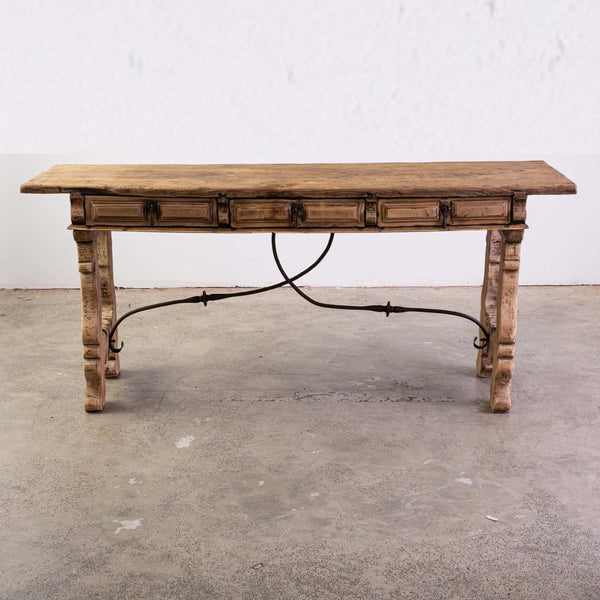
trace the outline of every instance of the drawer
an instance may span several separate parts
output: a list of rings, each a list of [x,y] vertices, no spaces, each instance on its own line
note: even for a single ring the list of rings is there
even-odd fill
[[[361,198],[323,200],[313,199],[292,200],[288,199],[250,199],[238,198],[230,200],[231,227],[238,228],[279,229],[284,228],[349,228],[364,227],[365,221],[365,200]]]
[[[229,205],[231,226],[235,228],[294,228],[294,223],[292,217],[291,206],[292,202],[288,200],[236,199],[230,199]]]
[[[176,200],[162,200],[157,203],[157,207],[156,224],[160,226],[216,226],[216,200],[192,200],[188,201]]]
[[[456,223],[491,224],[505,224],[510,222],[510,217],[511,197],[497,197],[499,198],[479,199],[452,199],[451,204],[451,221]]]
[[[432,226],[441,225],[440,204],[440,200],[396,199],[390,199],[388,200],[379,200],[378,207],[378,226],[382,227],[391,226]]]
[[[444,227],[444,213],[442,209],[446,209],[446,218],[445,222],[447,226],[454,226],[502,225],[510,223],[511,217],[511,197],[507,196],[502,197],[478,198],[406,198],[381,199],[378,202],[378,216],[377,223],[379,227]]]
[[[340,201],[331,200],[327,201],[317,200],[307,200],[301,201],[304,208],[303,224],[308,227],[364,227],[365,221],[365,199],[345,199]]]
[[[88,195],[85,199],[86,224],[92,226],[96,225],[117,226],[154,226],[158,227],[181,226],[216,226],[217,222],[216,213],[216,199],[177,198],[161,199],[141,197],[98,196]]]
[[[149,219],[146,204],[146,200],[142,198],[128,198],[105,196],[85,196],[85,202],[86,224],[91,225],[149,225]]]

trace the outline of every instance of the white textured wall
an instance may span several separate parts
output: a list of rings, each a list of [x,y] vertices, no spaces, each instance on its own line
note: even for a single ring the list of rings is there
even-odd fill
[[[0,153],[19,153],[0,157],[0,287],[77,286],[73,241],[64,228],[69,219],[66,197],[19,196],[17,185],[56,162],[277,162],[544,159],[578,183],[580,194],[573,197],[532,197],[529,203],[530,232],[526,233],[522,277],[523,283],[600,283],[600,241],[595,237],[600,165],[600,41],[600,2],[594,0],[464,0],[453,2],[428,0],[210,1],[46,1],[0,0]],[[341,236],[328,261],[306,280],[315,285],[473,284],[481,281],[483,233]],[[266,236],[116,234],[115,247],[119,285],[197,285],[256,284],[275,279]],[[323,236],[289,235],[281,240],[289,264],[300,267],[318,253]]]

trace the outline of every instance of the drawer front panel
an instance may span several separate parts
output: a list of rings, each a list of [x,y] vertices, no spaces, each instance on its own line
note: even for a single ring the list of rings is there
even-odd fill
[[[377,223],[379,227],[444,227],[444,218],[442,208],[446,209],[445,226],[457,226],[502,225],[509,224],[511,220],[511,197],[476,198],[406,198],[382,199],[378,201],[378,219]]]
[[[125,198],[105,196],[86,196],[85,200],[86,214],[86,223],[89,225],[138,225],[142,226],[150,224],[146,207],[146,200],[139,198]]]
[[[85,199],[86,224],[92,226],[157,227],[172,227],[176,226],[191,227],[208,227],[217,225],[216,204],[216,199],[197,199],[191,198],[181,199],[162,199],[141,197],[96,196],[87,195]]]
[[[235,228],[294,228],[294,223],[292,222],[291,207],[291,201],[285,200],[267,200],[259,199],[255,200],[237,199],[230,199],[230,212],[231,226]]]
[[[499,198],[481,199],[453,199],[451,203],[451,220],[457,223],[463,223],[467,222],[476,224],[481,223],[501,224],[510,223],[510,215],[511,197],[497,197]]]
[[[173,226],[177,225],[186,226],[216,226],[216,201],[212,200],[197,200],[191,201],[169,200],[162,200],[158,202],[157,221],[157,225],[162,226]]]
[[[438,200],[425,200],[419,201],[415,199],[393,199],[389,200],[380,200],[378,208],[378,224],[380,227],[393,226],[433,226],[441,224],[440,209],[440,204]]]
[[[511,224],[512,196],[480,198],[451,197],[429,198],[390,198],[367,201],[363,198],[331,199],[247,198],[219,199],[219,213],[217,209],[217,198],[163,198],[87,195],[85,199],[85,224],[89,226],[165,228],[169,227],[194,228],[229,227],[236,229],[274,230],[287,229],[364,229],[367,216],[369,226],[399,229],[421,228],[470,227],[501,226]]]
[[[305,200],[301,202],[304,208],[304,217],[302,220],[302,224],[308,227],[363,227],[365,223],[365,201],[361,199],[338,201]]]
[[[328,200],[310,199],[293,200],[289,199],[230,199],[231,224],[232,228],[262,228],[266,229],[295,228],[345,228],[364,227],[365,221],[365,199]]]

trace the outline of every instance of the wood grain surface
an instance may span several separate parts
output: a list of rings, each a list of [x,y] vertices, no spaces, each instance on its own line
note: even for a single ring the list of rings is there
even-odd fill
[[[226,195],[233,197],[335,197],[342,198],[373,194],[379,197],[427,196],[438,197],[445,195],[471,197],[511,194],[518,191],[527,194],[576,194],[575,184],[543,161],[512,161],[506,162],[375,163],[247,165],[56,165],[21,186],[22,193],[57,193],[79,191],[91,193],[172,197]]]

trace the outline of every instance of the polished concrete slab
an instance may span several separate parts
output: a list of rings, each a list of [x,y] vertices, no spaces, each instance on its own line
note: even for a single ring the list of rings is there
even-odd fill
[[[516,371],[513,382],[513,411],[494,415],[488,408],[489,381],[475,377],[474,327],[466,321],[444,316],[355,314],[313,308],[289,290],[208,305],[183,305],[134,316],[122,325],[122,375],[108,382],[108,400],[104,413],[84,413],[78,291],[0,291],[0,597],[8,599],[333,599],[473,598],[600,599],[600,287],[538,287],[520,289]],[[451,308],[478,314],[478,288],[404,289],[313,289],[312,294],[329,302],[382,302]],[[198,292],[194,290],[118,290],[120,310]]]

